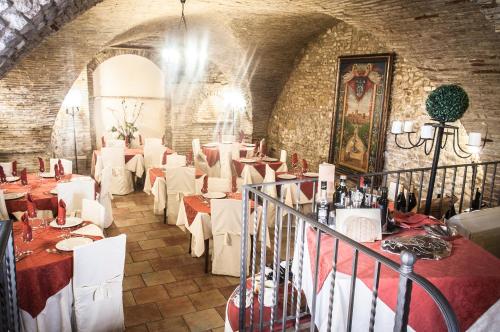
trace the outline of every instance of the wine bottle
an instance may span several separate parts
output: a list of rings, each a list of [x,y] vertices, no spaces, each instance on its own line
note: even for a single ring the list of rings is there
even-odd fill
[[[321,185],[321,189],[320,196],[317,203],[317,218],[318,222],[324,224],[324,225],[328,225],[329,213],[329,206],[327,196],[327,182],[322,180]]]
[[[399,191],[396,201],[396,210],[403,212],[406,212],[406,200],[404,192],[404,188],[402,184],[401,186],[400,184]]]
[[[416,206],[417,204],[416,197],[414,191],[414,187],[412,184],[410,187],[410,190],[408,198],[408,212],[412,211]]]
[[[445,219],[447,219],[447,220],[456,215],[456,213],[454,205],[453,199],[451,199],[449,208],[445,214]]]
[[[340,182],[336,189],[335,194],[335,201],[336,207],[340,208],[345,207],[345,199],[348,193],[346,182],[347,177],[345,175],[341,175],[340,178]]]
[[[479,190],[479,188],[476,188],[476,192],[473,201],[472,200],[471,210],[478,210],[480,209],[481,193]]]
[[[382,231],[386,231],[387,229],[387,222],[388,202],[388,191],[387,187],[382,187],[381,190],[381,195],[379,199],[378,200],[378,205],[380,210],[381,222],[381,227]]]

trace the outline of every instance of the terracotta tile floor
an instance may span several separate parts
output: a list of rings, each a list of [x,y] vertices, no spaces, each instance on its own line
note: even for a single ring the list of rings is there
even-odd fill
[[[108,237],[123,233],[127,234],[127,251],[123,289],[123,299],[125,314],[126,331],[223,331],[226,300],[239,282],[238,278],[211,275],[204,272],[204,257],[192,258],[188,253],[189,236],[175,226],[163,224],[163,216],[154,216],[153,211],[153,198],[139,191],[125,196],[115,196],[113,201],[114,225],[108,229]]]

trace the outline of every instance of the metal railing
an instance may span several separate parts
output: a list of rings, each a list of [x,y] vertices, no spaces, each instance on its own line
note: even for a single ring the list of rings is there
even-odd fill
[[[374,267],[372,297],[369,316],[369,332],[374,330],[377,311],[378,288],[382,266],[399,274],[399,283],[394,322],[394,331],[406,331],[408,324],[409,306],[413,284],[420,286],[439,308],[448,331],[459,331],[457,319],[448,301],[434,285],[412,270],[416,259],[412,253],[406,252],[401,255],[401,265],[389,259],[321,223],[305,211],[315,212],[316,208],[317,179],[300,179],[253,185],[248,185],[243,187],[243,217],[242,238],[252,240],[242,241],[239,295],[239,331],[264,330],[305,330],[315,331],[316,293],[318,286],[318,271],[322,234],[326,234],[334,239],[333,258],[333,269],[329,278],[330,290],[328,303],[329,307],[327,321],[328,332],[331,328],[333,302],[336,289],[337,263],[339,243],[349,246],[352,250],[352,260],[350,280],[349,301],[346,320],[347,332],[352,330],[353,313],[356,308],[354,301],[359,254],[361,253],[373,260]],[[458,198],[450,200],[460,213],[466,206],[472,207],[476,188],[480,188],[479,207],[491,207],[499,205],[500,195],[495,186],[498,161],[438,167],[437,194],[439,194],[436,205],[443,207],[446,194]],[[377,186],[387,186],[389,182],[396,182],[396,188],[402,183],[409,187],[414,183],[418,193],[417,208],[419,212],[426,190],[425,181],[430,168],[418,168],[361,175],[352,175],[348,177],[351,183],[358,183],[361,177],[370,184],[367,191],[376,196]],[[303,281],[305,234],[306,227],[312,227],[316,237],[316,255],[309,260],[315,261],[315,271],[311,271],[313,278],[312,300],[305,305],[303,299]],[[269,315],[265,314],[264,302],[266,267],[271,267],[273,300]],[[298,198],[293,204],[285,203],[284,188],[293,185]],[[312,185],[313,198],[304,203],[300,201],[301,186]],[[253,290],[260,288],[257,304],[252,302],[247,310],[246,293],[248,289]],[[290,264],[286,263],[283,280],[280,285],[280,261],[290,262],[292,258],[297,267],[292,275]],[[279,198],[270,196],[267,189],[273,186],[281,188]],[[262,216],[260,224],[256,212],[251,219],[251,210],[262,209]],[[274,224],[274,232],[268,231],[268,224]],[[258,235],[250,237],[251,228]],[[271,250],[266,245],[267,240],[271,241]],[[393,199],[399,194],[396,189]]]
[[[17,299],[15,268],[15,259],[12,232],[12,223],[11,219],[6,221],[0,221],[0,331],[20,331],[20,323]]]

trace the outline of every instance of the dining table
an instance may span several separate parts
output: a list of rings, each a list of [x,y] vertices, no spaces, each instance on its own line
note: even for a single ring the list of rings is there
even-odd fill
[[[211,167],[215,166],[220,159],[220,154],[219,143],[210,143],[202,146],[201,148],[207,159],[208,166]],[[239,148],[240,153],[239,154],[240,158],[244,158],[249,157],[253,155],[254,147],[256,145],[248,145],[248,146],[243,143]]]
[[[15,199],[9,199],[7,195],[5,202],[9,214],[14,214],[17,212],[23,212],[27,210],[27,204],[26,193],[30,193],[36,206],[36,210],[52,211],[53,215],[57,215],[57,192],[54,191],[56,188],[59,181],[70,181],[79,177],[83,177],[82,175],[74,174],[66,174],[58,181],[54,177],[46,178],[42,177],[37,173],[29,173],[27,176],[28,184],[23,186],[20,180],[0,184],[0,189],[4,190],[4,194],[14,194],[17,193],[21,196]]]
[[[130,171],[136,175],[136,177],[141,178],[144,173],[145,169],[144,160],[144,150],[143,146],[138,148],[125,148],[124,154],[125,164],[125,168]],[[101,150],[94,150],[92,156],[91,169],[91,173],[95,179],[99,180],[103,168],[101,154]]]
[[[46,331],[49,326],[59,329],[63,327],[71,329],[71,320],[73,296],[71,281],[73,274],[73,251],[61,251],[55,248],[57,243],[67,237],[83,236],[72,233],[92,224],[84,220],[80,225],[70,228],[50,227],[49,223],[52,219],[35,218],[30,221],[30,225],[33,229],[32,241],[24,243],[22,233],[22,222],[16,222],[13,226],[13,236],[17,260],[16,267],[17,297],[23,326],[26,330],[41,328]],[[95,236],[85,235],[95,241],[103,237]],[[27,251],[32,251],[30,255],[21,254]]]
[[[500,260],[479,246],[461,236],[457,236],[450,240],[452,247],[450,256],[439,260],[418,259],[414,266],[414,271],[435,285],[449,301],[457,317],[461,331],[492,331],[498,328],[498,318],[500,314]],[[305,225],[304,239],[299,231],[296,243],[304,241],[302,277],[301,287],[309,304],[316,297],[315,325],[319,331],[327,331],[329,303],[332,285],[333,261],[335,238],[327,233],[321,234],[316,295],[313,286],[316,264],[317,232],[311,226]],[[349,301],[352,270],[353,248],[340,240],[337,256],[332,326],[332,330],[345,330],[347,325],[347,313],[345,306]],[[352,330],[367,330],[370,319],[370,309],[374,276],[375,264],[373,259],[360,252],[357,261],[357,271],[355,283],[356,295],[352,323]],[[410,306],[408,331],[446,331],[446,326],[439,310],[430,297],[420,286],[414,284]],[[399,275],[382,264],[378,289],[378,303],[376,309],[375,331],[384,331],[393,329],[399,279]],[[362,244],[399,264],[400,255],[382,250],[380,241]],[[386,236],[383,240],[397,236],[412,236],[424,233],[422,229],[408,228],[395,235]],[[300,246],[295,245],[292,271],[296,276],[299,272]]]
[[[276,158],[266,157],[262,158],[254,157],[252,158],[242,158],[233,160],[233,165],[237,176],[243,178],[243,184],[255,184],[262,183],[264,179],[266,171],[266,165],[269,165],[274,171],[279,172],[287,172],[287,165]]]

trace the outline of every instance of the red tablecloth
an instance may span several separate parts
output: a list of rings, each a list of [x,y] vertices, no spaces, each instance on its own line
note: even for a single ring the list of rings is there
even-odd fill
[[[18,250],[31,250],[35,252],[16,263],[17,294],[20,308],[29,313],[32,317],[36,317],[45,307],[47,299],[57,293],[69,283],[73,273],[73,268],[72,253],[49,253],[45,251],[48,248],[54,249],[56,243],[63,239],[59,237],[64,231],[50,227],[43,229],[37,229],[33,231],[33,241],[25,244],[22,240],[22,226],[20,222],[16,222],[13,227],[14,242]],[[32,225],[38,226],[41,221],[35,220]]]
[[[208,147],[204,146],[206,147],[202,147],[202,152],[206,155],[208,164],[211,167],[215,165],[219,160],[220,159],[219,148],[217,147]],[[241,149],[240,150],[240,158],[244,158],[246,157],[249,150],[248,148],[243,148]],[[250,151],[254,149],[252,147]]]
[[[256,161],[255,163],[244,163],[238,160],[233,160],[233,164],[234,164],[237,175],[240,177],[245,166],[247,165],[255,168],[259,173],[262,177],[265,177],[265,171],[266,165],[269,165],[275,171],[280,168],[280,167],[283,163],[279,161],[273,162]]]
[[[197,213],[203,213],[210,214],[210,200],[206,200],[202,195],[192,195],[183,197],[184,203],[188,224],[191,225],[196,217]],[[242,193],[227,193],[227,198],[234,199],[242,199]]]
[[[450,302],[452,307],[456,314],[460,324],[460,330],[465,331],[500,298],[500,260],[469,240],[460,237],[452,241],[453,248],[451,256],[439,261],[423,260],[418,260],[415,265],[415,272],[426,278],[438,288]],[[414,285],[410,310],[409,324],[418,331],[446,331],[445,324],[437,307],[421,287]],[[395,312],[399,275],[382,266],[378,295],[383,302]],[[334,243],[334,238],[326,234],[322,234],[319,263],[318,291],[321,287],[332,270],[332,262]],[[360,252],[358,260],[358,269],[357,276],[370,290],[373,286],[374,260]],[[339,242],[337,270],[345,274],[351,274],[352,247]],[[316,232],[308,227],[307,234],[308,248],[311,259],[311,271],[315,271],[315,265],[313,257],[316,257]],[[400,256],[382,251],[380,247],[380,241],[363,244],[400,264]],[[416,234],[423,231],[408,230],[398,236]]]
[[[22,192],[26,193],[29,190],[32,196],[38,210],[52,210],[55,215],[57,211],[57,195],[50,194],[50,190],[56,188],[57,182],[54,178],[41,178],[36,174],[28,174],[28,185],[24,186],[18,181],[11,183],[6,183],[0,184],[0,189],[2,189],[6,192]],[[6,200],[7,211],[10,213],[21,211],[26,211],[27,207],[26,200],[26,196],[13,200]],[[68,180],[75,176],[80,176],[75,174],[69,174],[64,176],[64,180]]]
[[[306,182],[300,184],[300,189],[303,194],[309,199],[312,199],[314,194],[314,182]],[[290,174],[294,175],[293,173],[287,172],[276,172],[276,181],[281,181],[278,177],[279,175],[284,174]],[[304,179],[310,179],[312,178],[307,178],[303,176],[299,176],[298,178],[299,180]],[[281,190],[280,189],[281,186],[279,186],[278,190],[278,194]],[[318,185],[316,182],[316,186]]]
[[[155,182],[157,177],[163,177],[165,176],[164,171],[164,169],[160,168],[151,168],[149,171],[150,180],[151,186],[153,186]],[[206,174],[204,173],[200,170],[196,169],[195,172],[195,176],[197,179],[202,177],[202,176]]]

